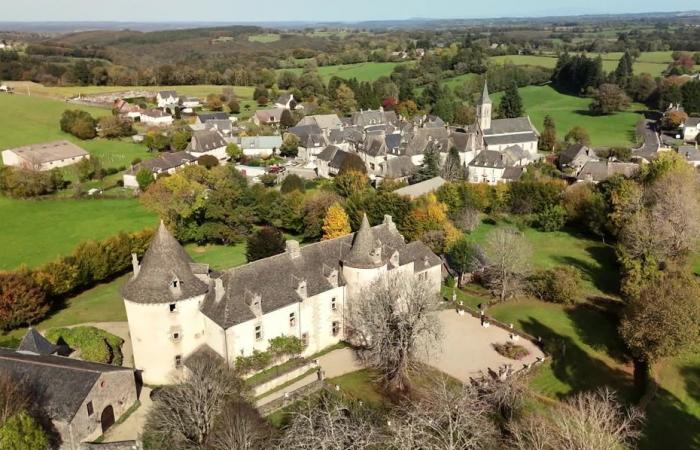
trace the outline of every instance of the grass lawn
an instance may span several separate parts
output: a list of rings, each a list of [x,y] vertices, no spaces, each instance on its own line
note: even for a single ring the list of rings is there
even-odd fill
[[[461,87],[464,83],[473,78],[479,77],[477,74],[464,74],[458,76],[446,79],[442,81],[442,85],[447,87],[453,89]]]
[[[262,33],[249,36],[248,37],[249,42],[267,43],[278,42],[281,38],[280,34],[274,33]]]
[[[337,76],[346,79],[356,78],[359,82],[366,81],[373,81],[383,76],[389,76],[392,72],[395,66],[405,63],[383,62],[369,62],[364,63],[341,65],[324,66],[317,68],[322,79],[326,82],[333,76]],[[294,68],[292,69],[281,69],[277,71],[290,71],[301,75],[303,68]]]
[[[71,104],[60,101],[34,96],[30,97],[22,95],[2,95],[0,99],[0,121],[2,128],[0,135],[0,150],[33,144],[59,140],[69,140],[101,159],[105,167],[128,166],[133,159],[137,157],[144,159],[152,157],[145,146],[128,141],[99,139],[83,141],[61,131],[59,125],[61,115],[67,109],[79,109],[87,111],[95,117],[110,115],[110,110]]]
[[[0,249],[0,270],[9,270],[24,264],[31,267],[45,263],[63,255],[70,254],[79,243],[91,239],[103,239],[116,234],[121,231],[135,231],[157,225],[156,216],[147,210],[135,199],[106,199],[84,200],[65,199],[35,200],[19,200],[0,197]]]
[[[646,109],[641,105],[633,104],[628,112],[621,112],[606,116],[594,116],[589,114],[588,107],[591,101],[590,99],[563,94],[558,92],[550,86],[528,86],[520,90],[526,114],[530,116],[534,126],[541,131],[543,127],[544,117],[548,114],[552,116],[555,122],[558,136],[561,139],[573,127],[577,125],[585,128],[589,132],[593,146],[631,146],[634,142],[634,135],[636,123],[644,117],[639,111]],[[491,96],[495,104],[499,103],[502,93],[496,93]]]
[[[65,99],[82,95],[131,91],[147,91],[155,93],[161,90],[175,90],[181,95],[200,97],[206,97],[206,95],[213,93],[221,93],[223,88],[228,86],[216,85],[191,85],[169,86],[65,86],[53,87],[31,82],[6,82],[9,86],[14,87],[17,93],[25,95],[28,91],[33,95]],[[233,86],[235,94],[242,99],[251,99],[254,91],[254,87],[246,86]]]

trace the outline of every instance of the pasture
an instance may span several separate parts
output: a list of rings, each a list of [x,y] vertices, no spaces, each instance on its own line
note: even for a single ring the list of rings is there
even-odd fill
[[[590,135],[592,146],[631,146],[634,142],[634,133],[636,123],[643,118],[641,111],[645,108],[641,105],[633,104],[628,111],[602,116],[591,115],[588,110],[591,99],[563,94],[558,92],[550,86],[528,86],[519,90],[522,98],[526,114],[530,116],[533,124],[538,130],[542,130],[545,115],[551,115],[556,125],[558,138],[562,139],[571,128],[578,125],[584,127]],[[494,93],[492,97],[494,104],[498,104],[503,93]]]
[[[67,109],[80,109],[88,112],[96,118],[110,114],[110,110],[73,104],[36,96],[12,95],[0,95],[0,122],[2,129],[0,136],[0,150],[51,141],[60,140],[69,140],[101,159],[105,167],[128,166],[134,158],[146,159],[151,157],[144,146],[132,142],[128,139],[124,140],[116,140],[96,139],[83,141],[61,131],[59,125],[61,115]]]
[[[397,65],[405,63],[383,62],[367,62],[365,63],[325,66],[318,67],[318,71],[322,79],[326,82],[335,76],[345,79],[355,78],[359,81],[373,81],[383,76],[389,76]],[[283,69],[277,70],[278,74],[283,71],[290,71],[299,75],[303,72],[303,68],[293,68],[291,69]]]

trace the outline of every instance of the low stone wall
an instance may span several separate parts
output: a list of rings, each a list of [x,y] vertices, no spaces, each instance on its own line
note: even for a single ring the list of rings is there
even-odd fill
[[[122,442],[98,443],[81,443],[81,450],[143,450],[143,445],[141,441],[120,441]]]
[[[317,380],[297,390],[268,403],[258,408],[259,411],[262,416],[266,416],[271,414],[307,396],[319,391],[325,387],[325,380]]]
[[[312,361],[308,361],[304,364],[293,368],[286,372],[280,374],[276,377],[270,380],[252,387],[254,397],[259,397],[268,392],[306,373],[311,370],[319,367],[318,362],[314,360]]]

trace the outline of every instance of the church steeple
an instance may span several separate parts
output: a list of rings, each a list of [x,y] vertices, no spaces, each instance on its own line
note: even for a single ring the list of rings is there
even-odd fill
[[[491,128],[492,102],[490,98],[486,81],[485,81],[483,90],[481,96],[477,105],[477,117],[481,130],[487,130]]]

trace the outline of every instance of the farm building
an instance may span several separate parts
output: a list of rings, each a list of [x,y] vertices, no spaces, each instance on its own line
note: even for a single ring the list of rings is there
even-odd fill
[[[35,144],[17,148],[4,150],[2,154],[3,165],[9,166],[22,167],[22,168],[43,171],[68,166],[90,157],[89,152],[68,141],[63,140],[40,144]]]

